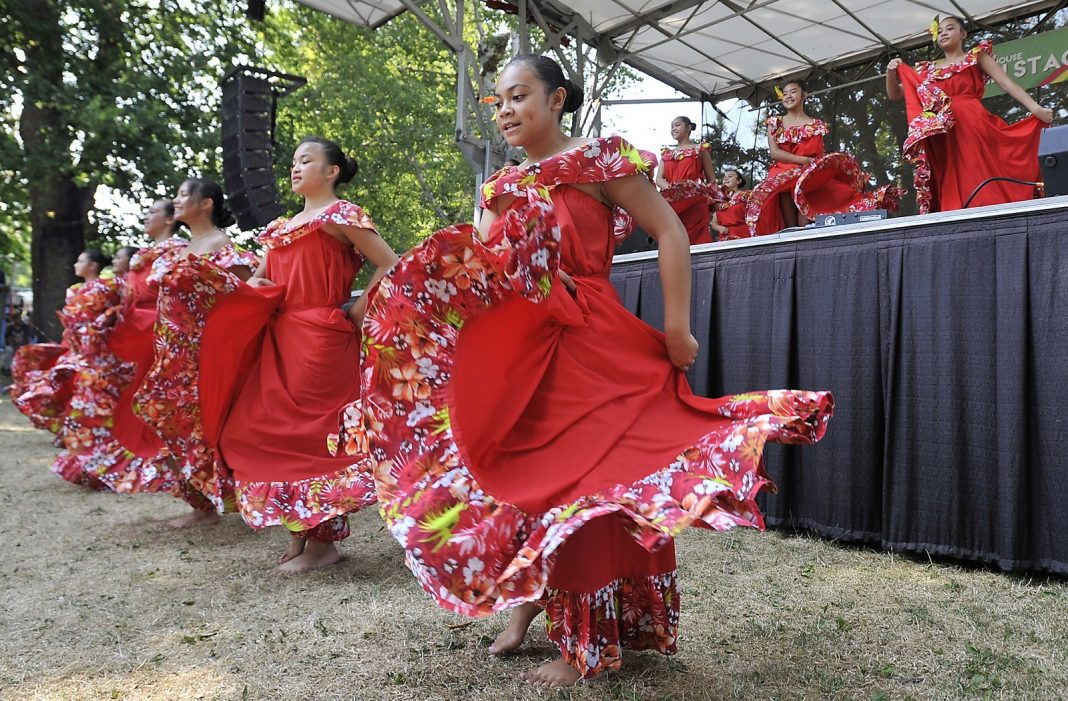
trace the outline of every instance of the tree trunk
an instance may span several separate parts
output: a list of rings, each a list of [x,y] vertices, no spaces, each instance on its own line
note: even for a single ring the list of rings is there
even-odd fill
[[[31,215],[32,227],[31,261],[33,273],[33,323],[49,340],[58,341],[63,331],[55,312],[64,305],[66,290],[76,279],[73,273],[73,264],[85,246],[85,233],[87,226],[87,215],[92,202],[91,192],[76,186],[70,177],[57,176],[55,182],[43,192],[31,186],[31,200],[34,204]]]
[[[71,266],[84,246],[93,189],[90,185],[78,186],[72,174],[72,131],[63,93],[63,30],[57,5],[51,0],[26,0],[15,6],[12,19],[19,23],[27,41],[26,58],[27,79],[24,83],[24,105],[18,126],[26,158],[32,234],[31,245],[31,261],[33,273],[33,324],[51,340],[57,340],[63,332],[55,313],[63,305],[66,288],[75,280]]]

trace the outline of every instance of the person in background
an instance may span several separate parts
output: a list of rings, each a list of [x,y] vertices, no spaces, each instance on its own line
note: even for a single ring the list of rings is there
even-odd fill
[[[934,40],[943,52],[943,58],[932,62],[924,61],[911,68],[896,57],[888,63],[885,88],[891,100],[905,100],[909,125],[902,153],[913,166],[918,208],[921,214],[959,209],[971,200],[969,206],[989,205],[1029,199],[1035,196],[1035,185],[996,181],[979,188],[989,177],[1008,177],[1033,183],[1041,180],[1038,152],[1041,130],[1052,122],[1053,111],[1040,105],[1012,80],[995,59],[992,44],[985,40],[968,51],[964,47],[967,31],[963,19],[948,15],[932,25]],[[986,80],[992,80],[1029,112],[1030,116],[1010,125],[988,111],[982,103]]]
[[[715,170],[708,143],[695,144],[690,137],[697,124],[683,115],[672,120],[670,127],[672,138],[676,140],[676,146],[662,148],[660,169],[656,179],[656,184],[684,225],[691,245],[711,242],[709,227],[712,204],[721,198],[716,186]]]

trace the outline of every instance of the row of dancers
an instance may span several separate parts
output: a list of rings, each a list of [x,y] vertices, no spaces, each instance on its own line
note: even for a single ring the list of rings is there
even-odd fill
[[[262,259],[234,245],[223,230],[234,222],[218,184],[193,178],[182,184],[173,200],[153,203],[144,220],[154,245],[136,251],[114,279],[98,275],[105,261],[94,251],[80,257],[76,272],[87,281],[72,290],[62,312],[64,343],[24,348],[15,362],[15,403],[37,425],[55,432],[60,449],[53,469],[70,481],[121,494],[168,493],[192,507],[173,527],[203,526],[234,510],[254,529],[282,525],[291,536],[275,571],[294,574],[337,563],[349,513],[376,505],[420,584],[441,607],[471,617],[511,610],[510,621],[489,648],[496,655],[520,648],[531,623],[540,614],[561,657],[522,674],[535,686],[567,685],[621,666],[623,649],[675,652],[680,604],[673,539],[689,526],[718,530],[764,526],[754,498],[769,482],[760,462],[767,441],[808,445],[822,438],[834,409],[826,391],[766,390],[714,399],[694,396],[684,376],[699,354],[690,326],[690,242],[683,223],[654,183],[653,159],[617,136],[582,141],[560,130],[562,115],[579,107],[583,94],[549,58],[521,54],[508,63],[496,81],[497,126],[510,146],[525,151],[527,161],[498,171],[482,188],[480,224],[449,226],[397,257],[366,213],[334,192],[355,174],[355,163],[328,139],[306,138],[295,151],[290,182],[305,208],[270,224],[260,236]],[[608,278],[613,250],[637,225],[657,240],[665,310],[663,333],[626,312]],[[376,267],[372,282],[357,302],[343,312],[355,275],[366,262]],[[174,223],[184,224],[189,237],[174,236]]]
[[[919,214],[978,206],[1030,199],[1036,194],[1034,185],[997,181],[983,185],[989,178],[1006,177],[1033,183],[1041,181],[1038,156],[1040,130],[1052,122],[1053,114],[1016,85],[994,58],[992,44],[984,41],[968,51],[963,45],[968,33],[961,18],[949,16],[940,20],[933,35],[945,58],[909,66],[894,58],[888,65],[885,88],[891,100],[905,100],[908,129],[902,155],[912,165]],[[714,162],[707,143],[695,143],[691,138],[696,125],[683,115],[670,123],[675,146],[663,149],[656,182],[686,227],[692,244],[711,242],[711,229],[721,241],[763,235],[811,222],[820,214],[884,209],[895,212],[906,190],[888,184],[868,193],[869,178],[850,153],[825,153],[824,138],[830,131],[825,123],[805,112],[806,89],[801,81],[789,81],[779,89],[784,115],[767,118],[769,152],[773,161],[764,180],[748,192],[740,170],[726,170],[718,187]],[[993,81],[1032,115],[1010,126],[984,108],[981,102],[988,81]]]
[[[99,255],[86,252],[76,270],[87,281],[72,290],[61,316],[67,331],[57,349],[25,348],[16,362],[15,402],[37,425],[54,430],[61,449],[53,468],[68,480],[120,494],[167,493],[188,503],[191,511],[171,525],[201,528],[233,509],[254,529],[282,525],[291,535],[276,571],[302,572],[336,563],[350,512],[377,505],[421,585],[439,605],[466,616],[513,612],[489,651],[504,655],[521,646],[530,623],[541,613],[560,658],[523,674],[538,687],[567,684],[620,667],[623,649],[675,652],[680,604],[673,539],[685,528],[763,527],[755,496],[768,482],[760,461],[767,441],[806,444],[821,438],[833,411],[829,393],[776,390],[713,399],[693,396],[684,374],[697,358],[698,344],[690,332],[689,242],[678,218],[652,183],[648,158],[618,136],[581,141],[559,128],[564,109],[576,109],[582,94],[548,57],[518,56],[497,79],[498,125],[509,144],[528,153],[528,163],[502,170],[482,187],[480,224],[449,226],[397,257],[362,208],[335,196],[335,188],[355,173],[354,163],[333,142],[311,137],[297,147],[291,173],[292,190],[304,199],[303,211],[271,223],[258,239],[266,251],[261,260],[234,245],[223,230],[233,222],[218,184],[194,178],[182,184],[172,202],[154,202],[144,221],[155,244],[135,252],[124,275],[101,278]],[[613,248],[637,224],[659,240],[666,314],[663,334],[626,311],[608,279]],[[359,267],[368,262],[377,269],[365,294],[347,312],[341,311]],[[173,236],[174,221],[184,224],[188,237]]]

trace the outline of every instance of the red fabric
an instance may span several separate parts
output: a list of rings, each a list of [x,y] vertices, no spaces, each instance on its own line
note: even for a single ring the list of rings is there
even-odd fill
[[[903,64],[898,71],[904,90],[907,112],[910,122],[910,142],[906,142],[906,155],[912,162],[924,158],[917,150],[925,149],[930,171],[930,185],[917,182],[918,193],[929,187],[929,204],[920,211],[948,211],[962,208],[975,189],[986,179],[999,176],[1037,182],[1041,180],[1038,152],[1040,134],[1045,125],[1033,115],[1010,125],[986,109],[981,102],[987,77],[977,64],[978,53],[991,51],[986,43],[971,52],[958,65],[937,67],[925,62],[915,68]],[[971,207],[1025,200],[1034,197],[1035,187],[1002,182],[986,185],[971,202]]]
[[[711,218],[711,210],[706,197],[692,197],[669,203],[680,219],[686,229],[691,245],[712,242],[709,226]],[[662,152],[663,166],[663,177],[669,184],[688,180],[702,182],[706,180],[701,158],[702,148],[685,149],[686,157],[673,159],[671,149],[666,149]]]
[[[684,376],[667,361],[663,335],[625,310],[607,276],[611,260],[611,213],[607,207],[580,190],[562,184],[553,191],[553,204],[561,229],[561,268],[571,276],[579,289],[574,298],[557,282],[547,303],[538,305],[522,299],[509,301],[468,322],[459,338],[453,374],[457,377],[479,377],[479,381],[452,384],[452,425],[475,478],[489,494],[534,514],[617,485],[636,481],[676,459],[680,448],[698,440],[718,418],[709,414],[712,400],[693,396]],[[571,589],[592,591],[619,577],[610,560],[590,562],[573,575]],[[620,549],[629,537],[622,528],[612,530],[605,536]],[[657,559],[639,547],[630,551],[637,563]]]
[[[686,230],[691,245],[712,242],[709,226],[711,218],[711,209],[705,197],[696,197],[669,203],[678,216]]]
[[[133,412],[133,396],[151,366],[153,359],[153,330],[156,319],[156,303],[158,288],[147,281],[150,267],[146,266],[138,270],[131,270],[124,277],[130,302],[108,340],[109,349],[122,360],[135,364],[133,379],[124,389],[118,400],[111,430],[112,436],[124,449],[137,456],[148,458],[157,456],[164,447],[160,437]]]
[[[359,396],[359,336],[340,306],[349,298],[351,284],[361,264],[352,248],[320,230],[289,245],[269,251],[266,278],[284,285],[285,293],[275,317],[271,320],[246,383],[233,405],[220,441],[223,458],[238,482],[288,482],[329,474],[343,469],[353,462],[347,456],[332,457],[327,450],[326,435],[336,432],[340,409]]]
[[[570,591],[591,591],[599,589],[620,578],[636,578],[669,573],[676,569],[674,540],[651,554],[627,532],[627,519],[619,514],[610,514],[592,520],[568,539],[557,552],[555,564],[548,578],[549,588]]]
[[[801,165],[775,161],[764,180],[756,189],[751,200],[754,204],[759,201],[759,216],[748,224],[752,235],[764,235],[778,232],[785,227],[778,195],[785,192],[792,198],[793,189],[803,169]],[[779,148],[795,155],[815,158],[824,154],[823,131],[796,141],[788,140],[778,142]]]
[[[748,205],[749,191],[739,191],[731,196],[730,200],[716,213],[716,222],[721,226],[726,227],[729,231],[720,235],[720,240],[730,240],[750,237],[749,229],[745,221],[745,212]]]
[[[283,295],[282,287],[256,288],[241,284],[232,292],[218,299],[206,320],[201,341],[202,352],[199,359],[199,391],[201,416],[205,440],[214,447],[219,445],[223,426],[227,421],[234,395],[252,375],[252,366],[260,349],[260,341],[264,328]],[[260,426],[273,431],[276,436],[285,436],[277,397],[272,396],[262,406],[263,412],[271,415],[270,426]]]

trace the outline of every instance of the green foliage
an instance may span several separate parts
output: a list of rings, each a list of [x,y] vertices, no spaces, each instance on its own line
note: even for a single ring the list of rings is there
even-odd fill
[[[202,3],[191,0],[0,0],[0,13],[9,18],[0,35],[4,61],[0,75],[0,151],[4,166],[0,220],[0,251],[24,253],[30,227],[27,190],[46,173],[66,178],[92,195],[102,184],[146,206],[155,197],[173,192],[182,176],[199,171],[211,177],[218,175],[217,81],[232,62],[253,52],[254,37],[241,13],[241,3]],[[123,233],[119,219],[108,210],[91,213],[88,238],[102,244]],[[24,109],[28,105],[57,118],[54,123],[33,121],[37,112]],[[34,51],[44,40],[54,40],[60,51]]]
[[[298,211],[303,204],[289,192],[288,168],[294,148],[303,135],[318,135],[336,141],[361,164],[355,180],[340,190],[339,195],[364,206],[394,250],[403,251],[439,227],[472,217],[474,177],[455,144],[455,55],[411,15],[404,14],[373,33],[362,31],[325,14],[302,7],[283,7],[272,10],[264,29],[264,42],[275,68],[309,78],[307,85],[279,101],[276,138],[278,186],[290,211]]]

